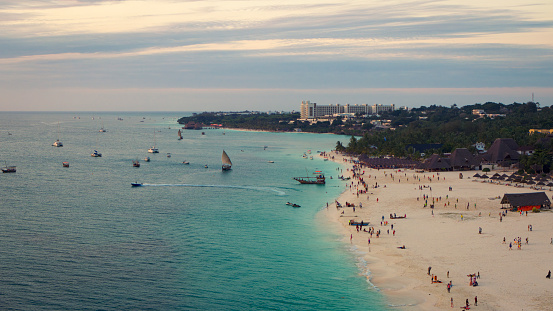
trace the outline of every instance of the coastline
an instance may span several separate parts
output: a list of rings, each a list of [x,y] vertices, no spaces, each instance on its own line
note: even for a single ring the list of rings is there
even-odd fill
[[[536,192],[536,190],[497,184],[470,178],[477,171],[464,171],[464,179],[459,179],[459,172],[417,173],[413,170],[381,170],[362,168],[360,177],[368,184],[368,193],[356,195],[358,179],[351,178],[337,201],[342,204],[343,208],[337,208],[334,202],[321,212],[332,222],[336,223],[344,242],[356,247],[367,264],[369,281],[384,294],[390,306],[409,311],[451,309],[451,297],[455,309],[464,306],[467,299],[473,309],[475,295],[479,300],[475,310],[548,310],[553,300],[548,289],[553,284],[545,276],[553,266],[549,261],[553,256],[553,245],[549,243],[553,235],[553,212],[545,211],[521,216],[516,212],[509,212],[500,222],[498,214],[502,212],[499,197],[506,193]],[[350,219],[367,222],[377,231],[382,230],[379,238],[348,225]],[[334,161],[345,165],[341,175],[352,177],[351,164],[343,161],[350,158],[333,152]],[[518,237],[529,238],[529,244],[509,251],[509,242]],[[480,273],[479,286],[469,286],[469,274]],[[437,200],[434,210],[424,206],[423,195]],[[427,272],[430,265],[432,274],[437,276],[443,283],[431,283]],[[404,219],[389,219],[390,212],[408,216]],[[449,294],[445,285],[451,281],[453,285]],[[550,197],[552,192],[546,187],[545,193]],[[356,208],[346,206],[346,202],[355,204]],[[383,216],[388,225],[380,225]],[[484,229],[481,235],[477,232],[480,227]],[[528,230],[529,223],[533,226],[533,231]],[[506,244],[501,243],[506,236]],[[404,245],[405,249],[397,248]]]

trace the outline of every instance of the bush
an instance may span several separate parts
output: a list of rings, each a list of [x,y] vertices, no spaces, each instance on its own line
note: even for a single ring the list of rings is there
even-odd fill
[[[541,210],[535,207],[533,207],[532,212],[535,213],[539,213],[540,211]]]
[[[490,172],[490,169],[488,168],[484,168],[483,167],[482,172]]]

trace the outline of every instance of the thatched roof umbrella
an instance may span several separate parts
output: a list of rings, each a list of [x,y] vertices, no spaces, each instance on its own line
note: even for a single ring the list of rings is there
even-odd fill
[[[504,175],[500,175],[505,178],[509,177],[510,176],[506,174],[502,174]]]
[[[498,177],[501,175],[499,173],[495,173],[494,175],[493,173],[493,176]]]
[[[540,186],[544,186],[546,184],[542,181],[541,181],[536,184],[536,185]]]
[[[485,179],[490,178],[486,175],[482,175],[481,177],[480,175],[480,178]]]
[[[553,182],[549,182],[546,186],[550,187],[550,191],[551,191],[551,187],[553,187]]]
[[[481,177],[481,175],[480,175],[477,173],[472,176],[476,178],[477,177]]]
[[[536,184],[533,180],[530,180],[526,182],[526,183],[531,185]]]

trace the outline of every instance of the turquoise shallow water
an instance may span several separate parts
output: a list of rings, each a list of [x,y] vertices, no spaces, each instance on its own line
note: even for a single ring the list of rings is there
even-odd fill
[[[316,150],[332,150],[337,140],[348,141],[348,137],[294,133],[272,133],[229,131],[215,130],[183,131],[184,140],[178,141],[176,119],[186,113],[1,113],[0,118],[0,161],[17,167],[17,174],[0,174],[1,203],[0,208],[0,309],[25,310],[387,310],[383,298],[366,280],[355,254],[315,215],[338,195],[343,185],[339,179],[329,180],[326,186],[300,185],[290,178],[319,169],[336,178],[338,164],[317,157]],[[224,148],[233,162],[233,171],[221,173],[221,153]],[[161,153],[149,155],[146,151],[155,141]],[[315,160],[305,160],[300,155],[310,148]],[[58,136],[65,146],[57,149],[51,146]],[[102,153],[103,158],[91,158],[90,153],[95,149]],[[149,185],[139,188],[130,188],[135,180]],[[302,208],[292,208],[284,204],[289,201],[300,204]],[[132,168],[131,161],[141,160],[141,168]],[[70,162],[70,168],[62,168],[62,161]],[[103,125],[108,132],[98,133]],[[142,161],[148,155],[152,162]],[[186,159],[191,165],[181,164]]]

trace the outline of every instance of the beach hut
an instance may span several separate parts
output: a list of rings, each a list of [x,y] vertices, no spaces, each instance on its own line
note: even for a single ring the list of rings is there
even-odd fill
[[[449,158],[450,166],[455,170],[469,170],[473,169],[478,166],[479,166],[480,162],[472,155],[468,149],[464,148],[456,148],[451,154]]]
[[[505,194],[501,201],[502,208],[508,208],[513,211],[530,211],[534,208],[541,209],[551,209],[551,203],[547,195],[543,192],[535,192],[533,193],[523,193]]]

